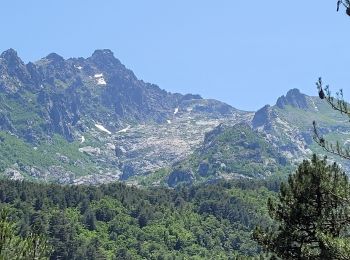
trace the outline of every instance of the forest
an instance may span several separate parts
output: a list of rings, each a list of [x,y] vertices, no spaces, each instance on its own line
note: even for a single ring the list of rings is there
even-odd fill
[[[174,185],[165,185],[165,177],[169,173],[164,169],[151,173],[139,183],[135,182],[104,181],[87,184],[92,182],[53,182],[48,179],[24,178],[17,169],[26,169],[32,174],[36,168],[25,167],[39,161],[42,169],[48,168],[55,160],[40,160],[50,153],[57,155],[63,164],[68,162],[69,170],[77,170],[78,174],[94,173],[94,178],[101,178],[87,152],[100,154],[102,150],[90,148],[83,153],[77,148],[85,141],[85,137],[74,147],[57,135],[53,136],[50,144],[37,148],[18,141],[18,136],[9,130],[15,130],[6,116],[0,118],[0,124],[8,124],[8,132],[0,132],[1,151],[0,158],[0,170],[13,175],[0,175],[0,259],[92,259],[154,259],[158,260],[167,259],[259,259],[350,260],[350,185],[348,173],[341,163],[350,161],[350,148],[348,141],[330,137],[329,133],[345,130],[341,127],[327,128],[310,119],[310,144],[316,145],[323,155],[317,155],[315,151],[308,150],[303,158],[289,162],[275,146],[267,142],[269,135],[257,135],[248,125],[234,125],[230,128],[219,127],[213,133],[220,132],[212,139],[210,134],[206,136],[208,142],[174,170]],[[345,124],[350,117],[350,107],[344,99],[342,90],[333,95],[320,77],[316,83],[319,99],[331,110],[346,118]],[[269,120],[267,127],[272,129],[275,118],[284,128],[287,124],[266,108],[264,112]],[[350,17],[350,0],[338,0],[336,7]],[[15,105],[2,104],[18,116],[17,120],[26,124],[33,123],[21,118],[22,113],[17,113]],[[63,156],[51,146],[56,142],[68,156]],[[193,182],[193,174],[197,170],[202,182]],[[54,178],[60,179],[60,170],[64,167],[55,167]],[[58,119],[63,118],[58,110],[48,115]],[[99,170],[109,161],[100,159]],[[113,148],[116,157],[125,151]],[[70,136],[68,129],[57,129]],[[224,168],[233,176],[221,173]],[[28,137],[39,137],[33,131]],[[23,125],[23,133],[31,129]],[[179,111],[177,107],[173,115],[173,119]],[[15,165],[16,169],[9,169],[8,165]],[[312,98],[313,109],[318,110]],[[18,112],[23,104],[17,103]],[[119,165],[116,160],[112,167]],[[66,125],[59,121],[58,126]],[[102,85],[107,85],[103,78]]]
[[[252,231],[256,225],[271,226],[272,222],[267,213],[267,198],[276,196],[279,186],[280,180],[257,181],[241,180],[189,187],[181,187],[177,189],[158,188],[142,189],[118,183],[95,186],[63,186],[51,184],[43,184],[20,181],[13,181],[2,179],[0,183],[0,196],[1,208],[7,211],[6,216],[2,216],[1,223],[14,223],[12,232],[22,239],[38,235],[41,244],[45,244],[45,250],[40,251],[43,258],[58,259],[235,259],[239,256],[246,260],[261,253],[258,245],[252,238]],[[17,249],[14,244],[5,251],[15,254]]]

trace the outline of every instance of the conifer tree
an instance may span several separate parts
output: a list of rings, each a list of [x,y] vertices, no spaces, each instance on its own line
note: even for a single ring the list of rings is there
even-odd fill
[[[345,260],[350,259],[350,239],[347,237],[335,237],[325,233],[320,233],[319,237],[323,242],[326,246],[329,252],[333,259],[341,259]],[[333,109],[350,118],[350,109],[347,102],[344,99],[342,90],[336,93],[336,97],[332,96],[328,85],[324,87],[320,77],[316,83],[318,90],[319,94],[319,98],[326,101],[331,107]],[[350,159],[350,151],[349,147],[345,147],[338,142],[334,143],[330,142],[321,136],[316,126],[316,122],[314,120],[313,124],[314,128],[314,140],[322,147],[327,151],[334,154],[338,155],[345,159]],[[345,7],[346,11],[346,14],[350,16],[350,0],[337,0],[337,11],[339,11],[341,6]],[[349,199],[340,197],[344,203],[349,204]],[[343,210],[345,211],[349,209],[347,205]],[[349,234],[348,229],[346,233],[344,234]]]
[[[336,93],[336,97],[332,96],[328,85],[324,86],[321,78],[319,78],[316,84],[318,90],[319,98],[326,101],[330,106],[333,109],[350,118],[350,109],[347,102],[344,99],[342,90]],[[350,148],[340,145],[339,140],[334,143],[330,142],[323,137],[320,133],[316,125],[316,121],[313,122],[314,132],[314,140],[322,147],[327,151],[333,154],[339,155],[341,157],[346,159],[350,159]],[[350,0],[337,0],[337,11],[339,11],[342,6],[346,9],[346,14],[350,16]]]
[[[269,200],[268,204],[270,216],[276,221],[278,227],[273,230],[264,229],[261,227],[257,227],[254,233],[254,238],[266,251],[274,253],[283,259],[350,259],[350,253],[349,246],[343,246],[346,244],[345,235],[350,223],[350,186],[346,175],[337,164],[327,165],[327,158],[321,159],[314,155],[311,161],[305,160],[299,166],[295,174],[289,176],[288,183],[282,184],[279,196],[277,201]]]
[[[23,238],[16,234],[16,229],[15,224],[10,221],[9,217],[9,213],[7,209],[3,208],[0,212],[0,259],[16,259],[21,260],[32,259],[36,260],[47,259],[50,252],[50,249],[45,238],[41,235],[39,235],[32,233],[27,237]]]
[[[324,87],[321,77],[319,79],[316,83],[319,93],[320,99],[325,100],[331,107],[333,109],[350,118],[350,108],[347,103],[344,99],[342,90],[336,93],[336,97],[332,96],[328,85]],[[314,140],[322,147],[327,151],[333,154],[339,155],[341,157],[346,159],[350,159],[350,147],[345,147],[338,142],[334,143],[330,142],[324,137],[320,133],[316,125],[316,121],[313,122],[314,130]]]

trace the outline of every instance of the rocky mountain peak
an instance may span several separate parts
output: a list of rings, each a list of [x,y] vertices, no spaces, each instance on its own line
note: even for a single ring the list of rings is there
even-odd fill
[[[65,62],[65,59],[61,56],[55,53],[51,53],[45,57],[45,59],[51,62],[56,63],[60,63],[60,64]]]
[[[96,49],[92,55],[92,57],[97,58],[95,57],[104,58],[110,58],[117,59],[114,57],[114,53],[111,50],[107,49],[97,49],[97,51]]]
[[[5,51],[0,55],[0,59],[2,59],[5,65],[10,71],[15,70],[16,70],[20,67],[24,68],[25,66],[24,62],[21,60],[17,53],[14,49],[9,49]]]
[[[141,81],[139,81],[133,72],[122,64],[119,59],[116,58],[111,50],[107,49],[100,49],[102,50],[97,50],[93,53],[91,57],[87,58],[86,60],[91,68],[97,73],[103,72],[109,83],[114,86],[114,88],[122,82],[128,81],[129,83],[127,85],[133,85],[133,87],[140,85]]]
[[[185,94],[184,96],[183,94],[182,101],[189,100],[196,100],[203,99],[200,95],[196,94]]]
[[[11,49],[13,48],[9,49],[3,52],[0,56],[0,58],[1,58],[7,61],[17,60],[21,60],[20,59],[18,56],[17,52],[13,49]]]
[[[298,108],[302,109],[306,109],[308,108],[308,104],[306,99],[306,95],[302,94],[299,90],[299,89],[294,88],[294,89],[289,90],[285,97],[284,95],[277,99],[276,106],[282,109],[286,106],[289,105]]]
[[[107,49],[102,49],[98,50],[95,50],[91,57],[87,59],[89,60],[96,64],[98,66],[102,68],[110,69],[115,67],[116,66],[120,66],[122,65],[120,61],[116,58],[115,58],[114,54],[111,50]]]
[[[256,112],[252,121],[252,124],[253,128],[256,128],[269,125],[270,124],[271,116],[271,106],[269,105],[265,105],[265,106]]]
[[[0,83],[0,89],[9,92],[16,92],[21,83],[27,84],[30,83],[30,76],[23,61],[19,57],[14,49],[9,49],[5,51],[0,55],[0,72],[1,76]]]

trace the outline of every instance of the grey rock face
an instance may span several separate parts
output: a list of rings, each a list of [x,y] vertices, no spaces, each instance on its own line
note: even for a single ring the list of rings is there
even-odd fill
[[[44,138],[43,133],[49,136],[56,134],[63,135],[68,141],[73,141],[75,130],[87,129],[94,122],[99,122],[113,129],[118,129],[126,123],[146,123],[150,122],[165,123],[173,116],[176,108],[192,109],[194,113],[205,113],[217,117],[230,116],[238,111],[223,102],[212,100],[204,100],[198,95],[186,94],[188,95],[173,94],[161,89],[157,86],[137,79],[133,72],[125,67],[113,54],[110,50],[96,50],[90,58],[74,58],[66,60],[54,52],[34,63],[24,64],[15,51],[10,49],[0,55],[0,89],[5,94],[6,99],[17,99],[25,110],[33,112],[32,120],[37,116],[44,119],[43,125],[31,129],[30,135],[22,130],[15,132],[20,137],[27,136],[27,141]],[[10,117],[2,118],[7,121],[6,125],[9,129],[12,123]],[[11,107],[5,108],[3,114],[7,116],[5,112],[11,111]],[[3,104],[9,103],[5,99]]]
[[[271,106],[267,105],[265,106],[256,112],[253,118],[252,123],[253,128],[264,127],[268,129],[272,128],[271,127],[271,122],[276,116],[270,108],[270,107]]]
[[[290,105],[296,108],[305,109],[309,109],[308,104],[306,99],[306,95],[299,93],[301,92],[297,89],[293,89],[288,91],[286,96],[281,96],[277,101],[276,106],[282,109],[286,107],[284,106]]]
[[[72,183],[79,184],[85,181],[89,183],[99,180],[104,181],[121,179],[125,180],[135,175],[147,173],[169,166],[189,155],[203,140],[205,132],[210,131],[223,121],[246,120],[246,114],[220,101],[203,99],[199,95],[170,93],[153,84],[146,83],[139,79],[116,58],[111,50],[97,50],[88,58],[75,58],[65,59],[56,53],[52,53],[36,62],[25,64],[13,49],[0,54],[0,130],[9,132],[13,136],[36,148],[46,143],[51,144],[55,136],[60,136],[71,143],[69,152],[59,150],[59,156],[53,151],[52,158],[58,162],[50,166],[40,167],[23,165],[21,172],[34,178],[63,183]],[[94,171],[93,177],[81,176],[85,171]],[[78,176],[69,170],[73,167],[79,167]],[[78,159],[73,159],[68,156],[72,152]]]
[[[200,163],[198,167],[198,171],[199,175],[203,177],[207,177],[208,176],[209,166],[210,168],[209,163],[205,162],[201,162],[203,163]]]
[[[185,184],[192,184],[194,177],[193,173],[189,170],[174,170],[169,176],[167,182],[167,183],[170,187],[174,187],[180,184],[180,183]]]
[[[79,151],[82,152],[83,152],[89,155],[93,156],[100,155],[101,153],[101,152],[100,148],[90,147],[92,146],[87,146],[85,147],[79,148]]]
[[[3,130],[7,130],[11,131],[15,129],[14,128],[9,118],[5,115],[0,113],[0,129]]]
[[[306,96],[295,88],[277,100],[276,106],[266,106],[255,113],[242,112],[220,101],[204,99],[198,95],[170,93],[153,84],[146,83],[139,79],[116,58],[110,50],[98,50],[89,58],[77,58],[65,59],[57,54],[53,53],[34,63],[25,64],[14,50],[9,50],[0,55],[0,131],[25,142],[20,145],[36,148],[43,144],[58,145],[51,142],[57,135],[70,142],[68,146],[58,147],[70,151],[59,150],[59,155],[53,152],[54,162],[42,167],[35,165],[20,165],[18,171],[21,175],[43,180],[74,184],[91,183],[103,183],[120,179],[134,181],[133,177],[177,165],[197,151],[198,159],[191,157],[196,164],[192,167],[183,167],[191,170],[170,170],[171,174],[165,180],[170,187],[182,183],[191,183],[199,176],[203,178],[230,178],[234,176],[243,176],[239,170],[245,166],[235,167],[241,162],[245,160],[255,164],[250,167],[261,176],[267,176],[274,166],[288,165],[291,160],[297,160],[311,153],[312,137],[310,130],[311,122],[310,115],[326,109],[316,99]],[[332,115],[321,124],[320,133],[348,133],[350,129],[340,123],[343,120]],[[238,133],[229,128],[242,122],[246,124],[240,126],[244,131]],[[269,167],[266,172],[260,172],[260,164]],[[235,136],[234,140],[228,139],[227,132]],[[251,137],[259,133],[259,141]],[[214,150],[213,152],[202,158],[205,152]],[[3,169],[12,169],[11,163]],[[75,166],[81,171],[72,172]],[[85,171],[89,171],[89,175],[82,176]],[[18,178],[17,173],[8,173]]]
[[[9,179],[14,180],[23,180],[24,178],[24,176],[20,173],[21,172],[17,170],[12,168],[7,168],[9,169],[6,169],[4,173]]]
[[[135,175],[135,171],[133,167],[130,165],[125,165],[123,168],[122,174],[120,178],[122,180],[126,180],[134,175]]]
[[[24,63],[18,56],[16,50],[10,49],[0,54],[0,90],[9,93],[14,93],[18,90],[25,85],[31,86],[33,83],[31,79],[30,75]]]

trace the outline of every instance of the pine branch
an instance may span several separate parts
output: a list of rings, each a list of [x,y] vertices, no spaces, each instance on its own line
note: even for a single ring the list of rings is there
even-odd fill
[[[350,1],[348,0],[338,0],[337,3],[337,13],[339,10],[341,5],[345,7],[346,11],[346,14],[350,16]]]
[[[350,119],[350,110],[348,104],[344,99],[342,90],[336,93],[336,98],[332,97],[328,84],[323,88],[323,83],[320,77],[316,83],[320,99],[325,100],[331,107],[333,109],[341,113],[342,114],[347,115]],[[314,141],[326,151],[333,154],[337,155],[345,159],[350,160],[350,148],[342,147],[337,140],[335,144],[327,141],[324,137],[320,135],[316,126],[316,122],[314,120],[313,125],[314,136],[313,137]]]
[[[341,112],[341,114],[345,114],[349,116],[350,118],[350,111],[348,107],[348,104],[344,99],[342,90],[336,93],[336,98],[333,97],[329,89],[329,85],[326,85],[323,89],[323,84],[321,79],[320,77],[316,83],[317,88],[319,92],[319,96],[321,99],[325,99],[330,106],[335,110]]]
[[[326,151],[335,155],[337,155],[345,159],[350,160],[350,149],[348,148],[342,148],[339,143],[338,141],[334,144],[329,142],[323,137],[319,134],[316,124],[315,120],[313,123],[314,131],[314,135],[313,137],[314,141]]]

